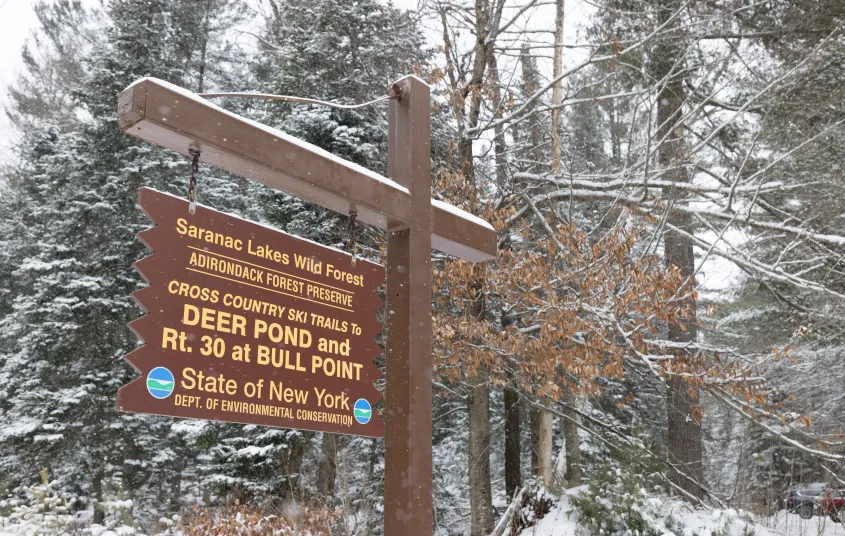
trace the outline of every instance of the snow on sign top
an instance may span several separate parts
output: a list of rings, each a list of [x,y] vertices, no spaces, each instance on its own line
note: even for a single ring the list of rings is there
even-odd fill
[[[495,230],[491,224],[484,220],[459,208],[445,202],[432,199],[432,205],[451,213],[467,221],[486,228],[495,232]]]
[[[118,98],[118,126],[126,133],[185,154],[193,147],[202,151],[202,161],[343,214],[355,209],[359,221],[384,229],[396,223],[410,223],[411,194],[407,188],[375,172],[280,131],[223,109],[191,91],[155,78],[142,78],[130,85]],[[472,262],[482,262],[495,258],[497,253],[496,233],[491,225],[467,212],[442,201],[431,200],[432,248]]]
[[[415,75],[407,75],[395,81],[393,84],[395,84],[399,82],[404,79],[411,78],[412,78],[423,84],[428,87],[431,85],[426,82],[426,81]]]
[[[284,141],[298,146],[318,155],[371,178],[398,190],[408,193],[407,189],[395,182],[367,168],[341,158],[319,147],[287,134],[279,130],[221,108],[212,102],[184,88],[154,77],[145,77],[133,82],[127,89],[144,82],[151,81],[181,95],[186,98],[214,108],[224,114],[245,122],[274,136]]]

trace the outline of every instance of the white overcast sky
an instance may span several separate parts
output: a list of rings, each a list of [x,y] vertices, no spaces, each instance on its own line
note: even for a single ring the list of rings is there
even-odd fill
[[[0,52],[0,81],[5,95],[5,87],[14,79],[15,73],[19,70],[21,62],[20,57],[20,50],[26,38],[35,27],[37,22],[35,15],[32,8],[36,0],[0,0]]]
[[[36,27],[37,21],[32,7],[36,0],[0,0],[0,106],[4,106],[7,101],[7,86],[12,83],[21,69],[21,48],[32,30]],[[7,148],[15,134],[6,119],[5,112],[0,117],[0,159],[5,162],[9,158]]]

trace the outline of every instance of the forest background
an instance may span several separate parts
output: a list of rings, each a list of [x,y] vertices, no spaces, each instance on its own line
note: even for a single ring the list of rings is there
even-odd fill
[[[74,0],[46,0],[37,4],[39,27],[22,51],[24,72],[9,88],[8,118],[20,136],[0,174],[0,479],[0,515],[55,508],[84,513],[96,524],[118,521],[148,532],[201,524],[233,510],[324,524],[353,535],[381,533],[384,456],[383,441],[288,430],[115,413],[115,392],[135,375],[120,357],[139,344],[125,324],[142,314],[128,294],[144,285],[130,265],[147,253],[133,235],[150,225],[134,204],[142,184],[183,195],[190,164],[183,157],[121,135],[115,121],[116,94],[140,76],[156,76],[194,91],[255,91],[353,103],[371,100],[402,74],[416,74],[432,85],[434,195],[494,222],[502,255],[481,267],[435,256],[434,466],[436,530],[444,534],[490,534],[516,495],[541,513],[557,492],[589,483],[585,497],[609,497],[609,510],[670,493],[693,505],[736,507],[762,514],[781,508],[784,489],[799,482],[840,480],[845,475],[842,419],[845,391],[842,358],[845,234],[843,156],[845,152],[845,5],[835,0],[598,0],[567,9],[563,0],[425,0],[410,11],[376,0],[149,0],[110,0],[94,6]],[[355,110],[228,99],[220,105],[386,174],[386,105]],[[319,242],[344,248],[347,220],[290,197],[203,165],[199,185],[200,202]],[[369,228],[361,234],[362,255],[380,259],[383,235]]]

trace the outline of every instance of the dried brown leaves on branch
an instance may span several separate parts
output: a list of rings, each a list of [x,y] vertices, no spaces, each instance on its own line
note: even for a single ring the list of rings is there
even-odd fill
[[[583,229],[574,224],[561,222],[551,225],[546,214],[540,224],[526,214],[515,219],[513,205],[502,209],[490,203],[476,205],[479,215],[494,223],[505,245],[496,261],[482,266],[451,260],[439,265],[434,272],[436,373],[444,382],[459,382],[482,376],[495,385],[508,386],[544,398],[559,400],[567,390],[598,395],[600,379],[620,379],[633,366],[662,378],[682,376],[692,388],[715,387],[748,404],[776,413],[769,388],[758,374],[759,363],[722,358],[718,350],[704,351],[698,343],[688,347],[674,346],[661,336],[670,324],[682,326],[689,313],[687,296],[695,293],[695,281],[686,281],[674,267],[666,267],[661,255],[643,253],[648,240],[649,218],[642,218],[639,225],[632,225],[629,218],[605,229]],[[476,198],[461,181],[454,180],[451,198]],[[774,349],[772,359],[787,355],[786,350]],[[485,281],[480,290],[477,281]]]
[[[719,402],[761,425],[767,433],[814,455],[816,438],[804,432],[809,419],[784,402],[789,382],[781,382],[772,364],[790,355],[788,349],[727,341],[698,329],[700,337],[667,333],[669,326],[683,326],[685,304],[696,301],[697,281],[683,279],[659,258],[668,232],[695,248],[688,271],[701,279],[707,262],[719,258],[741,270],[745,283],[754,283],[798,322],[835,331],[841,320],[843,236],[836,199],[842,185],[838,164],[833,175],[819,174],[830,167],[821,156],[840,146],[843,118],[836,103],[811,92],[811,99],[783,98],[815,79],[813,86],[825,87],[833,77],[828,60],[842,56],[841,30],[835,24],[809,25],[812,37],[775,68],[756,32],[781,34],[780,22],[750,32],[737,13],[706,2],[642,2],[635,5],[603,1],[591,30],[593,37],[566,50],[566,64],[548,77],[549,44],[534,31],[552,31],[534,15],[533,2],[430,2],[433,19],[442,31],[442,67],[431,78],[443,91],[454,119],[449,144],[453,171],[439,186],[450,200],[465,199],[464,208],[495,222],[505,250],[495,264],[479,267],[453,263],[437,272],[437,373],[445,382],[484,378],[553,399],[569,389],[595,394],[598,378],[647,373],[663,379],[682,377],[692,390],[709,391]],[[561,128],[573,140],[596,145],[580,149],[577,143],[565,147],[563,163],[549,150],[557,132],[548,132],[554,109],[572,110]],[[482,202],[478,192],[466,192],[483,180],[496,184],[495,205]],[[677,90],[676,112],[659,114],[667,86]],[[575,214],[604,221],[603,227],[554,213],[563,203]],[[636,221],[607,226],[621,206]],[[723,40],[743,39],[743,46],[714,46]],[[677,152],[660,152],[678,135]],[[799,116],[774,112],[797,105]],[[696,420],[701,416],[697,395],[691,412]],[[644,66],[668,68],[645,75]],[[561,102],[554,99],[554,90],[566,89]],[[802,125],[809,109],[820,112]],[[591,50],[588,54],[577,54],[579,44]],[[774,338],[771,345],[796,343]]]
[[[600,235],[588,233],[571,224],[561,223],[536,230],[527,220],[507,230],[509,247],[504,248],[495,262],[483,267],[452,260],[434,273],[438,313],[435,320],[439,375],[446,380],[461,380],[485,374],[494,384],[510,383],[541,396],[557,398],[564,387],[595,394],[599,377],[619,378],[624,372],[625,360],[649,353],[648,339],[656,337],[662,324],[677,322],[685,314],[683,302],[675,299],[676,291],[685,285],[676,270],[663,268],[660,257],[631,255],[641,234],[639,229],[614,227]],[[495,210],[492,206],[484,206],[483,214],[501,230],[513,212],[512,208]],[[474,281],[484,279],[485,309],[478,314],[467,314],[482,297]]]

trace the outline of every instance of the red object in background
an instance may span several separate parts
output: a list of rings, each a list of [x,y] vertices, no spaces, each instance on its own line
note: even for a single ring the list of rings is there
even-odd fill
[[[832,489],[828,488],[825,492],[823,496],[818,500],[818,504],[822,513],[830,515],[831,519],[836,522],[845,521],[845,490],[839,489]]]

